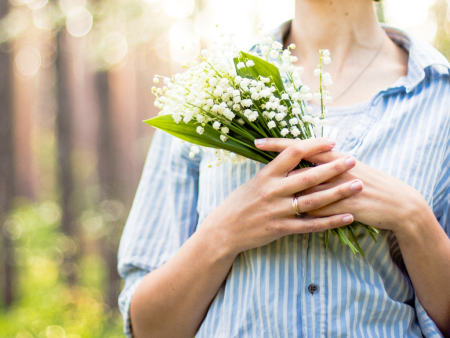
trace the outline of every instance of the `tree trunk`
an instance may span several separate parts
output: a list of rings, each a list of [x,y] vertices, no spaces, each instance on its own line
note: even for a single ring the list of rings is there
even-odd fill
[[[98,174],[100,186],[100,202],[113,200],[123,202],[120,195],[119,183],[120,179],[118,171],[118,154],[113,124],[112,110],[110,104],[110,98],[109,75],[107,71],[99,71],[96,76],[96,82],[98,98],[99,117],[98,144]],[[102,242],[102,248],[103,254],[108,270],[108,277],[107,281],[108,285],[106,301],[110,308],[117,308],[117,300],[120,289],[120,277],[117,271],[117,257],[118,241],[121,231],[120,220],[110,221],[106,221],[107,232]]]
[[[74,195],[75,190],[73,168],[71,161],[74,149],[72,119],[73,121],[73,106],[69,82],[70,80],[70,61],[67,39],[67,31],[63,27],[57,36],[57,45],[58,55],[56,60],[57,74],[57,101],[58,105],[56,119],[57,149],[58,147],[58,179],[60,194],[60,201],[62,213],[61,222],[61,229],[64,234],[71,238],[75,238],[76,234],[76,215]],[[76,280],[76,275],[75,254],[71,253],[67,253],[64,258],[63,271],[66,275],[69,283],[74,284]]]
[[[5,228],[5,222],[12,208],[13,199],[15,194],[15,168],[13,124],[12,91],[12,78],[10,54],[6,49],[4,44],[2,51],[0,48],[0,141],[0,223],[2,231],[3,267],[4,282],[3,287],[3,298],[4,304],[8,307],[13,303],[13,281],[14,273],[12,251],[13,253],[12,242]],[[0,21],[8,12],[8,1],[0,1]]]

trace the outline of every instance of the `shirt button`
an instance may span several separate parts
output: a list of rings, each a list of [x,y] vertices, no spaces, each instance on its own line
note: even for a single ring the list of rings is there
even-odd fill
[[[312,294],[313,294],[318,290],[318,286],[314,284],[310,284],[308,287],[308,291]]]

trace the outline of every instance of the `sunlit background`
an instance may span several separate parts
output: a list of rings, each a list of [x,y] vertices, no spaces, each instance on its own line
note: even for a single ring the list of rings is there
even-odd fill
[[[139,179],[154,130],[141,122],[156,114],[151,93],[153,74],[171,75],[220,33],[230,33],[241,48],[248,48],[254,40],[256,28],[262,22],[268,30],[293,17],[294,0],[8,0],[0,0],[0,222],[2,226],[0,264],[0,338],[57,338],[122,337],[122,323],[117,308],[117,297],[122,285],[116,271],[116,256],[118,243]],[[385,0],[377,8],[379,19],[410,31],[439,49],[448,57],[450,53],[450,10],[445,0]]]

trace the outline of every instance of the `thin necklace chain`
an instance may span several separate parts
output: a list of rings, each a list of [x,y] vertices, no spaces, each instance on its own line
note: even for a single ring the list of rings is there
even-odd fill
[[[380,46],[375,54],[371,60],[366,66],[358,75],[343,92],[333,99],[334,103],[338,99],[350,89],[362,75],[369,67],[374,61],[377,57],[381,51],[384,45],[384,43],[386,39],[386,35],[384,33],[383,38],[383,40]]]

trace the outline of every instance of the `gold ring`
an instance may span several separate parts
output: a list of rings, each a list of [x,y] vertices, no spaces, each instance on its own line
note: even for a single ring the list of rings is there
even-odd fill
[[[298,196],[296,195],[294,195],[294,197],[292,201],[292,206],[297,216],[302,217],[303,217],[303,214],[301,213],[299,213],[298,206]]]

